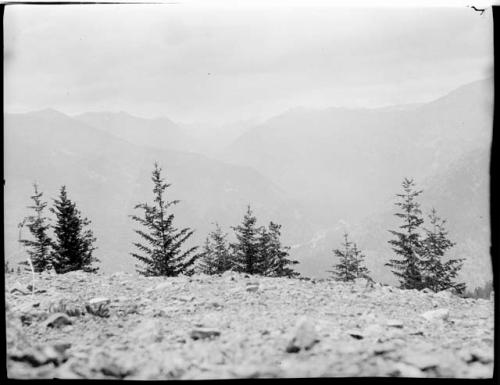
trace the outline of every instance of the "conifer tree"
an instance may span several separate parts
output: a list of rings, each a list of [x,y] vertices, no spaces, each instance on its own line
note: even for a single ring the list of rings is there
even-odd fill
[[[27,226],[32,236],[32,239],[19,239],[20,243],[25,246],[35,272],[40,272],[51,269],[52,245],[52,241],[48,234],[50,228],[49,219],[44,216],[44,210],[47,206],[47,202],[43,202],[42,199],[43,193],[38,191],[38,187],[36,183],[33,185],[34,189],[34,194],[30,197],[33,201],[33,205],[27,208],[34,210],[34,215],[26,216],[20,226]],[[21,265],[28,265],[28,262],[22,261]]]
[[[214,248],[211,239],[211,233],[205,239],[205,241],[203,245],[202,250],[199,254],[198,265],[195,270],[199,273],[210,275],[216,274],[216,262],[214,256]]]
[[[357,248],[357,244],[353,242],[351,252],[352,250],[352,260],[351,267],[353,271],[356,278],[370,278],[369,276],[369,272],[368,267],[364,266],[363,262],[365,258],[365,255]]]
[[[334,270],[328,272],[333,273],[335,279],[345,282],[352,281],[357,278],[369,278],[369,271],[363,264],[364,256],[358,248],[356,243],[350,241],[348,233],[344,232],[344,241],[341,248],[333,250],[335,256],[339,258],[339,262],[334,265]]]
[[[419,256],[422,246],[422,242],[419,229],[423,222],[420,206],[416,199],[422,192],[422,190],[416,190],[414,180],[405,178],[402,183],[404,193],[395,195],[401,199],[394,204],[401,209],[394,215],[402,219],[402,223],[399,227],[401,231],[388,230],[395,236],[395,239],[389,240],[393,250],[400,259],[392,259],[384,265],[391,267],[393,272],[399,279],[400,287],[404,289],[419,289],[423,288],[423,278],[421,272],[422,264]]]
[[[444,263],[443,259],[447,251],[456,244],[448,238],[448,234],[445,228],[446,220],[439,218],[434,207],[429,215],[431,229],[425,228],[426,236],[422,243],[422,264],[424,271],[424,285],[436,292],[441,290],[454,289],[458,294],[462,294],[465,289],[465,283],[458,283],[454,281],[463,265],[463,259],[450,259]]]
[[[202,273],[211,275],[212,274],[220,274],[232,268],[231,257],[229,247],[226,240],[227,234],[224,233],[218,223],[216,223],[216,229],[210,233],[206,239],[200,258],[200,262],[198,270]]]
[[[133,208],[143,210],[143,216],[131,215],[132,219],[141,225],[145,229],[133,230],[142,238],[145,243],[135,242],[134,246],[142,253],[130,253],[133,257],[141,261],[144,267],[136,270],[141,274],[147,276],[176,276],[182,274],[190,275],[194,273],[193,265],[199,255],[195,254],[197,247],[192,247],[184,251],[182,249],[183,244],[191,237],[194,231],[189,228],[178,229],[173,226],[174,215],[168,212],[171,207],[179,203],[179,200],[167,201],[164,195],[166,190],[171,184],[164,182],[159,165],[155,162],[152,174],[154,204],[142,203],[138,204]]]
[[[63,273],[76,270],[82,270],[86,272],[96,272],[99,268],[92,266],[94,262],[98,262],[97,258],[92,255],[96,248],[92,245],[96,240],[91,230],[87,228],[92,222],[86,218],[82,218],[80,211],[76,208],[76,204],[68,198],[65,186],[62,186],[59,195],[59,199],[54,199],[54,207],[49,210],[56,215],[56,223],[54,227],[55,241],[53,244],[52,263],[54,268],[57,273]]]
[[[284,277],[296,277],[301,275],[289,266],[297,264],[300,262],[288,258],[290,247],[286,247],[282,246],[280,238],[281,234],[281,225],[278,224],[271,221],[267,229],[263,227],[259,233],[259,254],[260,265],[259,269],[262,274],[267,276]]]
[[[257,245],[257,260],[255,269],[257,273],[261,275],[268,276],[272,275],[272,258],[273,252],[271,244],[272,242],[272,237],[270,233],[266,227],[262,226],[257,229],[256,239]]]
[[[352,244],[349,240],[347,232],[344,235],[344,241],[342,244],[343,248],[333,249],[335,256],[339,258],[339,262],[334,265],[334,270],[328,271],[333,274],[334,278],[339,281],[347,282],[353,280],[354,280],[355,276],[353,272],[351,267],[352,261]]]
[[[256,274],[261,273],[262,266],[261,265],[262,261],[259,252],[258,237],[257,239],[258,231],[256,227],[256,219],[249,205],[248,205],[246,213],[241,224],[232,228],[235,232],[237,242],[230,245],[233,253],[233,269],[236,271],[251,274]]]

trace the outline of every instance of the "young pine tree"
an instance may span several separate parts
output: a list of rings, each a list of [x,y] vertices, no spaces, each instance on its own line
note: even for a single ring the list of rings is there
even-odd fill
[[[352,254],[352,260],[351,267],[353,271],[356,278],[365,278],[370,279],[368,267],[364,266],[363,262],[365,258],[365,256],[357,247],[356,243],[353,242],[352,249],[351,248]]]
[[[96,240],[91,230],[86,227],[92,223],[86,218],[82,218],[80,211],[76,208],[76,204],[68,198],[65,186],[62,186],[59,195],[59,199],[54,199],[54,207],[49,210],[56,215],[56,223],[54,227],[55,240],[53,244],[52,262],[54,268],[57,273],[63,273],[76,270],[82,270],[86,272],[95,272],[99,269],[92,264],[99,261],[92,255],[96,248],[92,245]]]
[[[436,210],[433,208],[429,216],[431,229],[425,228],[426,236],[422,243],[422,262],[424,274],[424,285],[436,292],[448,289],[454,289],[458,294],[462,294],[465,289],[465,283],[458,283],[454,281],[463,265],[463,259],[453,259],[443,262],[443,259],[448,250],[456,244],[449,239],[444,226],[447,221],[438,217]]]
[[[228,245],[226,240],[227,234],[224,233],[218,223],[216,223],[216,229],[210,233],[208,237],[206,238],[203,250],[200,256],[200,261],[198,269],[200,273],[209,274],[220,274],[232,268],[231,256]]]
[[[197,247],[192,247],[184,251],[182,249],[183,244],[195,233],[189,228],[178,229],[173,226],[174,215],[167,212],[171,206],[178,204],[179,200],[167,201],[164,195],[166,190],[171,184],[165,183],[161,175],[161,169],[156,161],[152,175],[154,201],[152,205],[145,203],[138,204],[133,208],[143,210],[143,216],[132,215],[131,218],[143,226],[144,230],[133,230],[142,237],[145,243],[137,242],[133,244],[143,254],[131,253],[132,256],[142,262],[144,267],[136,270],[141,274],[147,276],[176,276],[182,274],[190,275],[194,272],[193,265],[199,255],[195,254]]]
[[[216,267],[217,263],[214,257],[214,248],[211,239],[211,232],[206,238],[201,252],[199,253],[198,264],[195,270],[199,273],[210,275],[216,274]]]
[[[299,261],[288,259],[290,247],[282,246],[280,238],[281,234],[281,225],[271,222],[270,221],[268,229],[262,228],[260,231],[259,239],[260,269],[262,274],[267,276],[282,277],[298,277],[300,274],[292,269],[291,266],[299,263]]]
[[[256,218],[253,214],[249,205],[246,213],[241,224],[232,228],[235,232],[237,241],[230,246],[233,252],[233,269],[236,271],[251,274],[260,274],[262,270],[262,259],[259,253],[259,247],[257,235],[259,230],[256,227]]]
[[[334,265],[334,270],[330,271],[336,280],[345,282],[352,281],[357,278],[369,278],[369,271],[363,264],[364,256],[357,247],[357,245],[349,240],[349,236],[346,231],[344,234],[344,241],[341,248],[333,250],[335,256],[339,258],[339,262]]]
[[[51,261],[52,245],[52,241],[49,236],[48,233],[50,229],[49,219],[44,216],[44,210],[48,204],[42,201],[42,197],[43,193],[38,191],[38,187],[36,183],[32,186],[34,187],[34,194],[30,197],[33,201],[33,205],[27,208],[34,210],[34,215],[31,215],[24,218],[22,224],[27,226],[32,236],[32,239],[19,239],[19,242],[26,248],[34,270],[36,272],[41,272],[46,270],[50,270],[52,265]],[[20,263],[28,266],[28,262],[23,262]]]
[[[391,267],[393,272],[399,279],[400,287],[404,289],[420,289],[424,287],[421,271],[421,261],[419,255],[421,251],[422,243],[419,230],[423,222],[420,206],[416,199],[422,192],[422,190],[415,190],[415,184],[413,180],[405,178],[402,183],[404,193],[395,195],[401,199],[394,204],[401,209],[394,215],[402,219],[401,231],[388,230],[396,237],[389,241],[393,250],[400,259],[392,259],[384,265]]]

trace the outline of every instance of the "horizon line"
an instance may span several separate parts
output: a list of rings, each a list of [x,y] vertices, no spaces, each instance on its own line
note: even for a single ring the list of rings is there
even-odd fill
[[[369,110],[373,111],[391,108],[404,107],[415,105],[417,109],[419,106],[435,102],[447,96],[463,87],[488,80],[494,81],[494,75],[489,76],[462,84],[453,88],[440,96],[427,101],[416,101],[408,103],[392,104],[386,104],[374,107],[364,106],[351,106],[333,105],[326,107],[308,107],[301,105],[294,105],[281,110],[280,112],[273,113],[264,118],[251,117],[234,120],[234,119],[216,122],[212,121],[194,121],[188,122],[180,120],[174,120],[165,115],[159,115],[147,117],[121,109],[119,110],[91,110],[75,113],[67,113],[58,108],[52,107],[48,107],[36,109],[31,109],[23,111],[8,111],[8,107],[4,106],[4,114],[16,115],[29,114],[52,111],[66,116],[70,118],[75,118],[81,115],[88,114],[109,114],[116,115],[123,114],[128,116],[134,118],[152,121],[165,119],[179,126],[183,126],[196,124],[219,125],[224,125],[237,123],[254,120],[261,123],[282,115],[294,110],[301,109],[312,111],[325,111],[331,109],[356,110]]]

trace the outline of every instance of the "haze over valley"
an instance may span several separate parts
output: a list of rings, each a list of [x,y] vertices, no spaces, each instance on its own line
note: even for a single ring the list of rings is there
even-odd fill
[[[5,226],[7,255],[19,254],[17,225],[26,213],[33,182],[37,182],[47,198],[55,197],[60,185],[65,184],[84,214],[92,220],[103,270],[133,271],[134,267],[129,253],[135,240],[134,225],[129,217],[136,203],[151,200],[150,173],[155,160],[163,166],[168,182],[172,184],[168,196],[182,201],[175,209],[178,227],[189,226],[196,230],[191,243],[200,245],[216,221],[228,232],[241,220],[247,204],[251,205],[261,225],[273,220],[283,225],[283,242],[292,247],[290,256],[301,261],[296,270],[307,276],[324,277],[335,261],[331,250],[339,244],[344,231],[350,231],[367,256],[367,264],[376,279],[393,283],[391,273],[379,263],[391,257],[389,229],[397,226],[397,218],[393,217],[395,197],[403,177],[415,177],[418,187],[423,188],[422,207],[425,213],[433,206],[448,220],[450,237],[457,242],[455,254],[467,259],[462,276],[470,285],[479,285],[490,277],[489,240],[488,171],[492,121],[492,78],[465,85],[435,101],[409,108],[355,109],[332,108],[320,109],[295,108],[254,126],[242,128],[241,123],[223,128],[237,137],[222,148],[203,148],[189,130],[167,118],[149,119],[135,117],[124,112],[87,113],[71,116],[51,109],[5,116]],[[212,132],[216,138],[221,130]]]

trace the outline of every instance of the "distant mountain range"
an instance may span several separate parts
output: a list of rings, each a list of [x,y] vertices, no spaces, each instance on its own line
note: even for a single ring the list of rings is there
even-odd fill
[[[91,127],[99,129],[113,135],[130,143],[138,145],[163,149],[202,153],[203,154],[212,155],[230,144],[248,129],[252,128],[255,122],[251,120],[234,122],[222,125],[199,123],[186,124],[173,122],[167,118],[148,119],[136,117],[124,112],[115,113],[107,112],[90,112],[73,116],[73,118]]]
[[[331,222],[332,217],[358,220],[374,209],[378,211],[380,202],[393,194],[395,188],[405,176],[412,176],[420,180],[432,175],[453,161],[469,151],[489,145],[491,139],[492,119],[492,81],[486,80],[465,86],[436,101],[408,110],[330,108],[322,110],[295,109],[274,118],[247,132],[218,154],[219,159],[229,162],[252,167],[275,182],[300,200],[317,202],[329,211],[326,221]]]
[[[198,154],[135,145],[53,110],[47,110],[26,114],[6,114],[5,119],[5,230],[7,256],[18,253],[17,237],[19,232],[16,226],[27,212],[25,208],[30,202],[33,181],[37,181],[46,198],[55,198],[61,185],[67,185],[69,197],[75,200],[84,214],[92,220],[103,265],[107,269],[133,269],[133,259],[127,254],[132,250],[131,243],[134,239],[133,224],[128,215],[133,214],[133,206],[139,202],[152,200],[151,173],[154,161],[158,161],[164,169],[164,175],[172,185],[168,191],[168,199],[179,199],[177,222],[178,226],[190,226],[196,229],[195,243],[200,243],[213,226],[212,222],[218,221],[223,226],[235,225],[241,220],[247,204],[251,203],[261,221],[273,219],[286,223],[293,223],[296,217],[301,218],[300,205],[291,201],[283,190],[251,168],[227,164]],[[289,226],[288,231],[295,238],[294,232],[302,232],[298,221],[296,226]]]
[[[132,116],[124,112],[115,113],[103,112],[91,112],[74,116],[75,119],[91,127],[99,129],[131,143],[141,146],[153,147],[163,149],[172,149],[182,151],[189,151],[197,146],[195,140],[187,134],[184,130],[167,118],[145,119]]]
[[[323,276],[335,261],[331,250],[339,244],[343,230],[349,229],[368,256],[368,263],[376,279],[389,282],[394,278],[383,263],[390,255],[388,229],[398,225],[393,215],[394,197],[404,176],[413,177],[423,190],[422,203],[425,210],[432,205],[448,220],[451,237],[457,242],[456,253],[467,258],[463,276],[471,285],[479,285],[491,277],[489,250],[488,165],[492,126],[493,98],[492,79],[487,79],[464,86],[431,103],[379,109],[350,109],[334,108],[319,110],[296,108],[257,125],[246,122],[206,130],[202,126],[177,124],[165,118],[145,119],[122,113],[87,113],[72,117],[53,110],[5,115],[5,231],[7,257],[20,251],[16,241],[18,234],[17,224],[26,212],[33,181],[37,181],[47,197],[55,197],[60,186],[66,183],[70,195],[93,223],[99,246],[98,254],[105,270],[131,270],[135,262],[128,254],[132,249],[134,224],[128,218],[135,203],[151,199],[150,175],[154,159],[161,163],[170,182],[169,197],[183,201],[175,209],[178,226],[190,226],[197,230],[194,243],[200,244],[216,220],[227,230],[241,220],[246,204],[251,203],[261,224],[273,219],[283,225],[284,241],[292,247],[292,256],[300,260],[298,270],[307,275]]]

